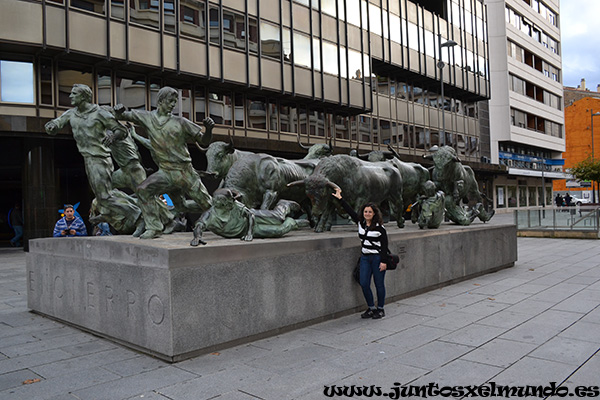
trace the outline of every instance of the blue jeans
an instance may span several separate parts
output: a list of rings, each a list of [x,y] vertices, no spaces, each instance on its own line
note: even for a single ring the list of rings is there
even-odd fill
[[[15,233],[15,235],[10,241],[13,245],[18,246],[20,246],[20,240],[23,236],[23,226],[13,226],[13,229]]]
[[[385,288],[384,284],[385,274],[386,270],[380,272],[379,268],[381,259],[379,254],[374,254],[368,255],[362,254],[360,261],[360,282],[366,302],[369,307],[374,307],[374,303],[373,294],[371,288],[371,277],[373,277],[377,293],[378,307],[383,309],[385,298]]]

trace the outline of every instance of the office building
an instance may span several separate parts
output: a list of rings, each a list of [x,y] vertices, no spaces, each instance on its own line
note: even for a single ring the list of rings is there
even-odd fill
[[[494,179],[494,192],[495,204],[498,210],[538,206],[552,203],[552,179],[564,178],[562,171],[562,153],[565,148],[559,14],[559,0],[485,0],[488,10],[490,61],[490,77],[493,90],[490,102],[491,161],[508,167],[508,174]]]

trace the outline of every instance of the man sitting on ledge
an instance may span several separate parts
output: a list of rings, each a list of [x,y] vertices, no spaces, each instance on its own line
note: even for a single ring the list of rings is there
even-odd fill
[[[64,237],[83,236],[87,236],[87,231],[84,223],[81,218],[75,216],[74,206],[67,204],[64,208],[64,212],[65,216],[57,221],[54,228],[53,237]]]

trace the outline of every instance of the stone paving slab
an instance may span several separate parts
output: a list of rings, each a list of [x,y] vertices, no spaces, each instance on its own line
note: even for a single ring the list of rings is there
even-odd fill
[[[387,389],[397,382],[404,384],[477,385],[492,381],[499,384],[544,385],[554,381],[573,389],[579,385],[600,385],[600,242],[589,240],[518,238],[519,259],[513,268],[473,279],[386,305],[387,317],[380,321],[362,320],[355,314],[240,346],[224,349],[175,364],[168,364],[28,312],[25,301],[24,254],[13,250],[0,250],[0,400],[87,400],[98,399],[121,400],[168,400],[201,399],[236,400],[325,399],[324,387],[334,385],[376,385]],[[23,381],[36,377],[40,382],[23,385]]]

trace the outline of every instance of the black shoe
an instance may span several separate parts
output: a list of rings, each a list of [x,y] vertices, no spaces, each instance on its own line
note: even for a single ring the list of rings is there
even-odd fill
[[[370,318],[374,318],[374,313],[375,315],[376,310],[368,308],[365,312],[361,314],[361,318],[365,319]]]
[[[384,309],[379,308],[373,312],[373,314],[372,318],[375,319],[380,319],[384,317],[385,317],[385,313]]]

